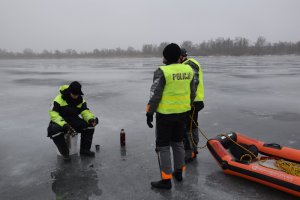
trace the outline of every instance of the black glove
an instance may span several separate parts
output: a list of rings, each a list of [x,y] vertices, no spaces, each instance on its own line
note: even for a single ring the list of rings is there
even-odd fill
[[[147,119],[147,125],[150,127],[148,128],[153,128],[152,121],[153,123],[153,113],[146,112],[148,113],[146,113]]]
[[[70,126],[69,124],[65,124],[63,127],[63,129],[65,134],[69,134],[73,136],[76,134],[76,133],[75,129]]]
[[[89,124],[93,126],[96,126],[99,122],[98,118],[96,117],[95,119],[91,119],[89,120]]]
[[[72,128],[69,124],[65,124],[63,127],[63,129],[64,133],[68,133]]]

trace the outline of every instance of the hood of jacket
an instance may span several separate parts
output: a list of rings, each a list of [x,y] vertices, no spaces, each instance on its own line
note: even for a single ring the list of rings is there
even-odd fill
[[[69,85],[64,85],[60,86],[60,89],[59,89],[63,99],[71,106],[76,106],[82,103],[83,101],[83,99],[81,95],[78,95],[80,96],[76,99],[73,99],[70,94],[70,93],[69,89],[68,91]]]

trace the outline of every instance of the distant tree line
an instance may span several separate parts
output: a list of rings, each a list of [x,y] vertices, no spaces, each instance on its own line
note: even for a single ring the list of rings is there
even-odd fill
[[[260,36],[255,42],[251,43],[248,39],[241,37],[237,37],[233,39],[220,37],[214,40],[204,41],[198,44],[194,44],[190,41],[185,41],[181,43],[181,46],[187,50],[189,55],[196,56],[219,56],[223,55],[228,56],[257,55],[279,55],[296,54],[300,55],[300,41],[295,43],[291,42],[285,42],[269,43],[264,37]],[[161,56],[164,48],[169,42],[163,42],[158,45],[150,44],[144,44],[141,50],[134,49],[132,46],[125,49],[118,48],[114,49],[95,49],[89,52],[77,52],[76,50],[70,49],[63,51],[56,50],[52,51],[45,50],[39,53],[35,52],[31,49],[24,49],[23,52],[11,52],[0,48],[0,59],[46,59],[53,58],[57,59],[62,58],[94,58],[117,57],[146,57]]]

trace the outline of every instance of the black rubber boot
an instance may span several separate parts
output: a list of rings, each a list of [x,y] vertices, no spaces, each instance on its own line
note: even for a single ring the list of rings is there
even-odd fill
[[[176,170],[174,173],[173,171],[173,176],[177,181],[181,182],[183,180],[182,173],[182,169],[180,169]]]
[[[197,156],[198,152],[193,151],[192,153],[191,151],[191,156],[189,157],[185,157],[185,163],[190,163],[197,159]]]
[[[56,137],[52,138],[52,139],[60,153],[63,157],[64,162],[69,162],[71,161],[71,157],[69,155],[69,150],[67,145],[65,141],[64,135],[62,134],[61,134]]]
[[[155,182],[151,182],[151,186],[154,188],[162,189],[166,189],[168,190],[172,188],[171,179],[164,179],[166,180],[162,180]]]
[[[91,148],[93,138],[94,130],[95,129],[84,129],[83,133],[81,134],[80,149],[85,150],[90,150]]]
[[[190,163],[194,161],[194,159],[192,158],[185,158],[185,163]]]
[[[88,150],[81,149],[80,152],[80,154],[86,156],[91,157],[95,157],[95,152]]]

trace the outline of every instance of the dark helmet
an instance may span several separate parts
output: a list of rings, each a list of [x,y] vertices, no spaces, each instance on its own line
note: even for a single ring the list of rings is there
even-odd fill
[[[164,48],[163,53],[164,58],[170,63],[176,63],[180,57],[181,53],[180,47],[176,44],[174,43],[172,43],[168,45]]]
[[[187,52],[185,48],[181,48],[181,56],[186,57],[187,57]]]

